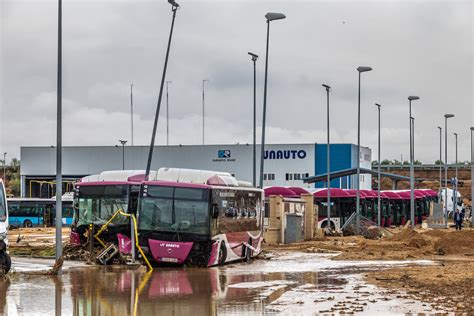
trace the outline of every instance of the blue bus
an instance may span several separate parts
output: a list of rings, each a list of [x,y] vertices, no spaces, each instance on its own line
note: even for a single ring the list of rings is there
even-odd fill
[[[55,222],[55,199],[25,198],[10,198],[8,201],[9,225],[13,227],[43,227],[54,226]],[[73,211],[73,204],[72,200],[67,199],[63,201],[63,225],[68,226],[72,225]]]

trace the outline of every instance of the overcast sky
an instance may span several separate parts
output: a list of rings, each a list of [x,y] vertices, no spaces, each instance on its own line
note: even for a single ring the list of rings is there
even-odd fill
[[[454,149],[454,131],[459,133],[459,160],[469,160],[469,127],[474,125],[473,98],[473,4],[469,1],[243,1],[211,1],[181,0],[177,15],[167,74],[170,96],[170,144],[201,144],[202,79],[209,79],[206,88],[206,143],[250,143],[252,139],[252,64],[247,52],[251,51],[261,56],[257,63],[258,126],[261,122],[266,25],[264,15],[268,11],[285,13],[288,19],[272,22],[270,36],[267,130],[267,143],[326,143],[326,95],[321,83],[331,84],[331,142],[357,143],[357,65],[373,66],[373,71],[362,75],[362,124],[361,144],[373,148],[373,159],[377,159],[377,112],[374,102],[382,104],[382,158],[408,159],[409,145],[408,95],[420,95],[420,100],[413,103],[415,121],[415,158],[427,163],[433,163],[439,157],[439,134],[437,126],[444,126],[443,113],[452,113],[457,116],[449,121],[448,145]],[[85,1],[63,0],[63,145],[116,145],[119,139],[130,139],[130,83],[134,84],[135,145],[149,145],[171,19],[170,7],[166,0],[140,1]],[[56,144],[56,71],[57,1],[34,1],[2,0],[0,6],[1,48],[0,151],[19,158],[20,146]],[[164,144],[166,140],[165,99],[163,101],[156,143]],[[455,159],[452,150],[449,160]]]

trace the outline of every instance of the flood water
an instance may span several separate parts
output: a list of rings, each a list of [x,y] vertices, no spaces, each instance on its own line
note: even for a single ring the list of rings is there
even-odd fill
[[[0,312],[9,315],[68,315],[260,315],[265,314],[296,315],[313,315],[317,313],[350,313],[379,314],[432,313],[431,305],[404,298],[396,297],[363,281],[363,272],[403,264],[407,262],[390,262],[368,261],[363,262],[331,261],[328,255],[299,253],[280,253],[270,260],[256,260],[250,264],[240,263],[214,268],[157,269],[150,274],[141,269],[126,269],[122,267],[70,267],[59,277],[52,277],[16,273],[5,281],[0,281]],[[431,264],[426,261],[419,261],[418,264]]]

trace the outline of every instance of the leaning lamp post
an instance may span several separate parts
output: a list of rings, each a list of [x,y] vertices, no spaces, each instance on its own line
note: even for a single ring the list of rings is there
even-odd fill
[[[262,127],[262,139],[261,146],[260,169],[260,178],[259,180],[260,188],[263,188],[264,162],[265,137],[266,110],[267,98],[267,89],[268,67],[269,37],[270,23],[271,21],[284,19],[287,17],[281,13],[267,13],[265,16],[267,23],[266,51],[265,63],[264,86],[263,104]]]
[[[154,148],[155,139],[159,115],[161,104],[161,102],[166,74],[171,42],[176,14],[176,12],[180,6],[173,0],[168,0],[168,2],[172,7],[172,19],[171,26],[165,60],[161,81],[159,95],[155,115],[153,129],[149,151],[146,170],[145,176],[145,180],[148,180],[148,178],[150,171],[153,154]]]

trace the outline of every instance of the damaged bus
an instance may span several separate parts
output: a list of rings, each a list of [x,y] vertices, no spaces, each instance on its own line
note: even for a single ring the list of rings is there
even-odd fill
[[[134,213],[136,210],[140,183],[144,176],[144,171],[122,170],[120,171],[105,171],[99,174],[86,177],[76,184],[75,190],[73,222],[71,226],[71,243],[76,245],[85,243],[87,239],[87,234],[91,224],[96,234],[103,225],[107,223],[118,210],[122,210],[126,213]],[[107,242],[116,242],[118,233],[130,236],[130,218],[117,215],[110,223],[105,231],[101,235],[101,239]]]
[[[143,182],[141,186],[139,206],[137,214],[138,220],[139,242],[140,246],[148,257],[157,263],[167,263],[182,265],[211,266],[218,265],[237,260],[245,259],[249,260],[260,253],[263,236],[263,190],[251,187],[250,183],[240,182],[228,173],[185,169],[162,168],[158,172],[154,180]]]

